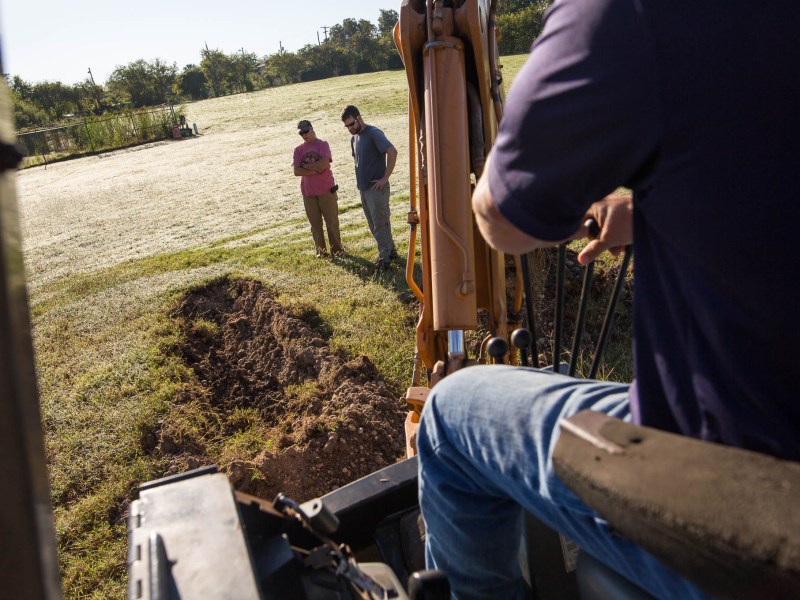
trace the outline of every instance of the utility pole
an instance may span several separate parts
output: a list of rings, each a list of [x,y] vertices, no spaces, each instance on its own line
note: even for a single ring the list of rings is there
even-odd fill
[[[329,41],[328,40],[327,32],[331,28],[327,26],[322,26],[321,29],[323,30],[325,37],[325,42]]]
[[[88,68],[88,72],[92,86],[97,106],[97,113],[100,114],[101,110],[101,104],[95,81],[92,73],[91,68]]]
[[[210,52],[207,42],[204,42],[205,46],[205,56],[208,60],[210,64],[210,73],[212,89],[216,98],[220,96],[219,79],[219,74],[217,70],[217,65],[216,56],[212,55]]]

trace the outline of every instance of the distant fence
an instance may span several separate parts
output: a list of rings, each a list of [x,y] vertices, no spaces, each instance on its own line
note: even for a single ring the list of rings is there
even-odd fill
[[[83,117],[76,120],[55,126],[19,131],[17,135],[18,141],[25,149],[28,157],[78,154],[103,150],[172,137],[172,125],[177,122],[176,110],[171,103],[159,106],[95,116]]]

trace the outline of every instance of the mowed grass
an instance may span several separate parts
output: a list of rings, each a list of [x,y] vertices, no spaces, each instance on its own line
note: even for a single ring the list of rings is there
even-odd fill
[[[368,121],[384,129],[402,154],[393,178],[392,227],[402,256],[407,248],[408,165],[407,94],[404,72],[385,72],[306,83],[189,104],[185,112],[201,129],[201,139],[88,158],[22,172],[18,176],[38,375],[64,591],[67,598],[116,599],[126,596],[126,515],[139,483],[162,476],[168,463],[147,451],[148,441],[166,422],[191,440],[204,439],[209,417],[181,401],[199,390],[195,375],[175,356],[181,333],[172,315],[186,291],[226,275],[259,279],[274,293],[280,303],[301,312],[313,306],[335,349],[370,357],[384,378],[402,390],[409,384],[412,367],[416,310],[397,301],[397,293],[407,288],[400,268],[379,276],[371,268],[376,249],[369,233],[354,188],[348,136],[338,117],[344,104],[357,104]],[[296,181],[288,169],[293,148],[299,141],[294,126],[300,118],[311,118],[320,136],[331,141],[340,193],[342,236],[349,255],[334,262],[316,260]],[[208,461],[226,461],[239,439],[207,440]],[[503,59],[506,83],[511,81],[525,59],[521,56]],[[179,166],[166,169],[163,164],[172,158]],[[118,168],[112,178],[101,169]]]

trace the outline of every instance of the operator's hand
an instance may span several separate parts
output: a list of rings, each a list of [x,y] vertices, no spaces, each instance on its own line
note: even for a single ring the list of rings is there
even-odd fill
[[[371,189],[376,190],[382,190],[385,186],[388,181],[388,177],[383,177],[381,178],[376,180],[372,180],[371,182],[372,184]]]
[[[598,257],[603,251],[607,250],[615,256],[621,253],[633,240],[633,203],[631,195],[610,195],[591,205],[584,216],[585,220],[593,218],[601,228],[598,236],[590,241],[578,256],[579,264],[587,265]],[[586,226],[581,226],[579,238],[589,235]]]

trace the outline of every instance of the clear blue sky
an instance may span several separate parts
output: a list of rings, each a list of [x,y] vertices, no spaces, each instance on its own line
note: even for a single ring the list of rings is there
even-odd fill
[[[281,44],[287,51],[295,51],[305,45],[324,39],[323,27],[341,23],[345,18],[366,19],[377,25],[380,8],[399,11],[400,0],[165,0],[137,0],[129,2],[108,0],[0,0],[0,31],[4,72],[19,76],[28,82],[55,81],[71,84],[84,80],[90,67],[97,84],[105,82],[116,66],[127,64],[141,58],[147,60],[159,58],[182,69],[188,63],[200,63],[200,49],[207,43],[209,48],[231,53],[243,49],[260,57],[277,52]]]

